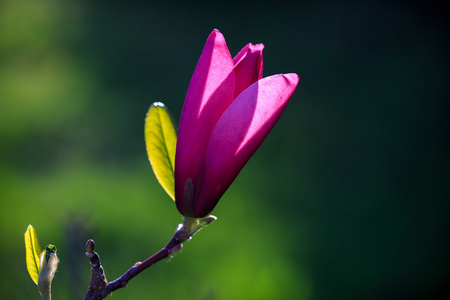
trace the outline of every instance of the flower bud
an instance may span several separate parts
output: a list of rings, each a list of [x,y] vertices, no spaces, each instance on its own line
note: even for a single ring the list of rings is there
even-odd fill
[[[45,300],[51,300],[51,283],[56,272],[59,261],[56,253],[57,249],[54,245],[48,245],[44,251],[40,255],[40,263],[38,283],[38,288],[40,292],[42,297]]]
[[[91,239],[90,238],[87,242],[85,248],[86,246],[86,251],[89,253],[94,253],[95,246],[95,242]]]
[[[190,82],[180,119],[175,156],[174,176],[175,200],[178,211],[184,216],[196,218],[205,218],[211,213],[219,200],[238,175],[240,171],[266,138],[281,116],[297,86],[299,81],[298,74],[279,74],[262,78],[263,61],[262,57],[263,45],[247,44],[233,59],[222,34],[217,30],[213,30],[207,40]]]

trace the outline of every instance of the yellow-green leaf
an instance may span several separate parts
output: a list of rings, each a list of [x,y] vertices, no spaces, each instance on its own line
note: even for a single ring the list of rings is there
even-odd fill
[[[27,269],[29,273],[32,280],[38,285],[39,271],[40,261],[39,256],[42,251],[41,247],[39,243],[35,229],[30,225],[29,225],[25,233],[25,239],[26,261]]]
[[[145,122],[145,139],[148,156],[154,172],[157,179],[163,188],[172,199],[175,200],[174,191],[174,178],[175,156],[177,137],[174,125],[167,109],[163,103],[157,102],[152,104],[147,114]]]

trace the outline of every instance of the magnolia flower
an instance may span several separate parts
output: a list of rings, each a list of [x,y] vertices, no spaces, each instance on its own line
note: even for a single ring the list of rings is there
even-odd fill
[[[278,121],[299,81],[297,74],[281,74],[262,78],[263,61],[262,57],[263,45],[248,44],[232,59],[223,36],[218,30],[214,30],[208,38],[191,80],[184,103],[179,128],[175,159],[175,199],[177,208],[182,215],[195,218],[202,218],[210,214],[212,210],[246,163],[258,148]]]

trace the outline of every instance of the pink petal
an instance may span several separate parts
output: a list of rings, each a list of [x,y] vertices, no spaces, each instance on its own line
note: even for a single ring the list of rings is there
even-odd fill
[[[233,100],[235,80],[233,71],[234,65],[223,35],[215,29],[208,38],[191,80],[187,93],[180,121],[175,162],[175,194],[177,207],[182,214],[183,212],[183,196],[185,183],[188,178],[192,178],[193,186],[195,187],[201,172],[203,171],[206,148],[211,134],[215,125],[222,114]]]
[[[236,78],[235,97],[236,97],[244,90],[252,84],[258,80],[262,78],[263,66],[263,59],[262,52],[264,48],[264,44],[251,45],[253,44],[249,43],[232,59],[235,65],[235,74]]]
[[[238,96],[224,113],[218,122],[211,136],[206,155],[205,172],[201,189],[201,193],[195,208],[195,217],[201,217],[210,213],[220,198],[234,180],[242,168],[258,148],[278,121],[297,85],[299,80],[297,74],[288,74],[284,75],[276,75],[265,78],[252,85]]]

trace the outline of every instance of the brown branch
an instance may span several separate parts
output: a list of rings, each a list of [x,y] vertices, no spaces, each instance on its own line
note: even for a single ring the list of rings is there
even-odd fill
[[[107,293],[103,298],[99,298],[99,294],[103,295],[106,289],[107,281],[103,268],[101,264],[99,255],[95,251],[94,253],[95,244],[93,240],[88,240],[86,244],[86,255],[89,257],[91,266],[91,278],[90,283],[86,297],[84,298],[85,300],[92,299],[102,299],[108,295]]]
[[[108,283],[105,276],[103,268],[101,265],[99,256],[94,250],[95,244],[93,240],[89,240],[86,244],[86,255],[89,257],[91,265],[91,279],[87,294],[83,300],[96,300],[103,299],[109,295],[114,291],[127,285],[130,280],[143,271],[159,261],[179,251],[182,247],[182,243],[190,239],[193,234],[194,234],[203,227],[208,225],[217,218],[213,216],[209,216],[201,220],[184,217],[182,224],[179,225],[174,235],[164,248],[163,248],[142,262],[138,262],[117,279]]]

